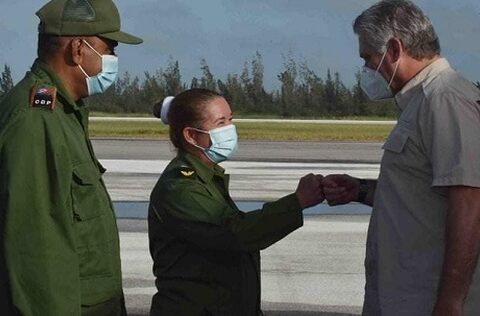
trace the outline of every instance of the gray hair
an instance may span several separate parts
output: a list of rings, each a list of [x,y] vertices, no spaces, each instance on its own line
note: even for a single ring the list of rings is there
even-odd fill
[[[359,40],[363,41],[380,53],[386,52],[388,41],[394,37],[399,39],[403,44],[408,55],[418,60],[427,58],[428,59],[440,54],[440,47],[439,40],[432,24],[428,17],[424,15],[420,8],[408,0],[384,0],[375,4],[360,14],[355,20],[353,24],[353,31],[359,36]]]

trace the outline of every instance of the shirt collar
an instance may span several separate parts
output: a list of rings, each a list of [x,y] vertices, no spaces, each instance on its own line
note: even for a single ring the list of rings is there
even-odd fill
[[[192,168],[196,171],[199,177],[205,182],[209,182],[215,176],[219,176],[224,179],[225,175],[225,170],[217,164],[213,166],[208,166],[197,157],[194,155],[185,151],[179,151],[178,156],[183,159],[190,164]]]
[[[49,66],[48,64],[44,62],[37,58],[31,68],[32,73],[38,76],[39,78],[51,83],[57,88],[58,94],[65,100],[66,105],[70,106],[75,110],[77,110],[84,105],[83,101],[79,100],[80,101],[75,102],[72,97],[69,93],[64,86],[62,81]]]
[[[402,112],[409,103],[411,99],[416,93],[417,90],[422,88],[430,82],[435,78],[443,71],[450,68],[450,64],[448,62],[445,58],[439,58],[427,66],[423,69],[415,76],[409,81],[405,85],[395,96],[395,102]]]

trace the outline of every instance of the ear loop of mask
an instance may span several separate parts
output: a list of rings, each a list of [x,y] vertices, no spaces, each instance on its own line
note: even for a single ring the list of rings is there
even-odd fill
[[[395,68],[391,78],[388,84],[389,89],[390,88],[395,76],[399,66],[400,60],[397,60]],[[382,57],[378,66],[377,67],[376,72],[377,74],[385,58],[388,51],[388,47],[387,47]]]
[[[189,127],[195,131],[206,134],[210,134],[209,132],[204,130],[192,127]],[[208,148],[204,148],[196,144],[190,144],[197,148],[203,150],[201,151],[205,151]]]
[[[102,55],[95,49],[86,41],[83,39],[82,38],[83,43],[84,43],[90,48],[101,58],[102,58]],[[79,68],[83,73],[86,77],[86,78],[90,78],[91,76],[88,75],[80,64],[78,66]]]

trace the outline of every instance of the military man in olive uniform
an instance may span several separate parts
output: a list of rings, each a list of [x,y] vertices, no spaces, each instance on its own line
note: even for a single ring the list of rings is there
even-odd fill
[[[105,170],[95,157],[88,134],[88,111],[80,99],[105,91],[115,79],[118,69],[114,48],[118,43],[139,44],[141,39],[120,31],[120,20],[117,8],[111,0],[51,0],[36,13],[40,19],[39,29],[38,58],[24,78],[0,102],[0,315],[125,315],[125,308],[122,289],[118,231],[112,204],[101,177]]]

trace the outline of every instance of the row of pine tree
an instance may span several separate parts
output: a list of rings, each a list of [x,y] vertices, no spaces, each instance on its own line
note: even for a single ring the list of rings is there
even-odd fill
[[[91,110],[110,113],[150,113],[153,104],[162,100],[165,96],[174,95],[188,88],[207,88],[221,93],[231,105],[237,116],[260,116],[326,118],[358,116],[395,117],[397,111],[392,100],[371,102],[360,88],[359,73],[356,74],[356,82],[350,89],[343,83],[338,72],[332,73],[329,69],[323,78],[310,69],[306,62],[299,62],[291,57],[285,59],[282,72],[277,76],[281,87],[272,91],[266,91],[264,84],[264,68],[261,54],[257,52],[251,60],[246,61],[240,74],[232,73],[221,79],[217,78],[211,71],[205,59],[200,62],[201,78],[193,77],[188,83],[183,80],[179,62],[171,59],[166,68],[157,70],[153,73],[145,72],[143,78],[133,77],[127,72],[121,75],[115,84],[104,94],[86,99]],[[14,85],[10,67],[5,65],[0,80],[0,96],[10,90]],[[475,84],[480,88],[480,81]]]

